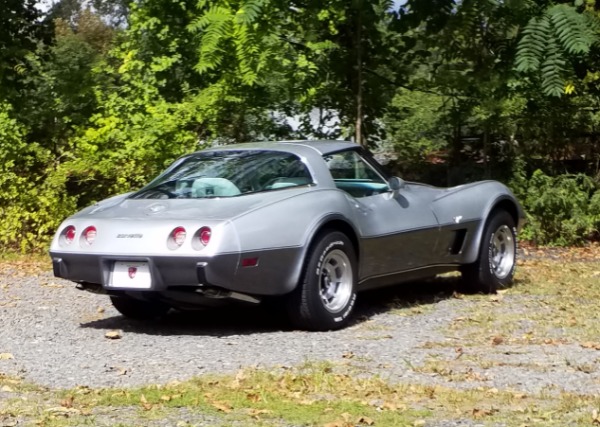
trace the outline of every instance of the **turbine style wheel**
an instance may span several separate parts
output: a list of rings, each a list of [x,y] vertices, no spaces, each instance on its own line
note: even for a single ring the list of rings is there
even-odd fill
[[[352,244],[345,234],[335,231],[331,231],[322,234],[318,237],[309,252],[304,269],[301,281],[296,288],[288,297],[287,304],[289,316],[294,326],[302,329],[323,331],[343,328],[348,322],[356,300],[356,282],[357,278],[356,257]]]
[[[500,288],[506,287],[512,282],[516,264],[517,245],[516,240],[516,227],[512,217],[507,211],[498,211],[489,218],[483,233],[477,261],[462,267],[463,280],[466,288],[469,292],[494,293]]]

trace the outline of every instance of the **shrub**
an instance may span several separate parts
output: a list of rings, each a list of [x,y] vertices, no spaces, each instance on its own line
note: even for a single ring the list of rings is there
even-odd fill
[[[58,226],[61,220],[75,208],[76,197],[66,195],[64,181],[58,178],[50,161],[48,152],[37,144],[24,142],[25,128],[10,116],[11,110],[9,106],[0,103],[0,156],[3,160],[0,165],[0,244],[2,249],[26,251],[45,247],[51,234]]]
[[[589,176],[582,174],[565,174],[552,177],[547,175],[540,170],[536,170],[529,179],[524,178],[522,174],[515,177],[511,185],[526,211],[528,221],[521,235],[523,239],[532,241],[537,244],[562,246],[567,245],[579,244],[588,239],[596,232],[600,213],[600,193],[596,191],[596,184]]]

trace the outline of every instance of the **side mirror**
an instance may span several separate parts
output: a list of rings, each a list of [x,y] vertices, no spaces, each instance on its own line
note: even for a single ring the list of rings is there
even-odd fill
[[[388,184],[389,188],[394,192],[396,192],[404,188],[406,184],[404,180],[398,177],[393,177],[389,179]]]

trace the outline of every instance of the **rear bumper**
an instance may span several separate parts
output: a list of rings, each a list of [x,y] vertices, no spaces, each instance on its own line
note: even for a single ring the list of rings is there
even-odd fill
[[[119,256],[104,254],[82,254],[51,251],[54,275],[74,282],[101,285],[106,292],[117,291],[139,291],[140,289],[110,286],[113,267],[116,261],[137,262],[147,262],[151,277],[151,286],[143,292],[163,292],[175,290],[190,290],[203,287],[216,287],[231,291],[254,295],[281,295],[292,291],[298,282],[302,264],[302,248],[283,248],[281,249],[218,255],[210,257],[142,256]],[[252,266],[242,266],[242,259],[257,258],[257,264]]]

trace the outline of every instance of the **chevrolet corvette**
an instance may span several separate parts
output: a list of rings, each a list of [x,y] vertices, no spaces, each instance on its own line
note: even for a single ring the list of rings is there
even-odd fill
[[[466,288],[474,292],[492,293],[511,282],[516,264],[516,236],[525,216],[520,205],[509,189],[497,181],[482,181],[450,188],[438,188],[387,175],[367,150],[353,143],[337,141],[289,141],[239,144],[209,148],[179,158],[161,174],[140,190],[112,197],[84,209],[63,221],[52,241],[50,251],[55,276],[75,282],[79,289],[107,294],[115,308],[126,317],[145,319],[162,316],[172,309],[193,309],[229,299],[259,304],[264,299],[279,301],[295,327],[310,330],[331,330],[347,326],[359,291],[427,278],[451,271],[461,271]]]

